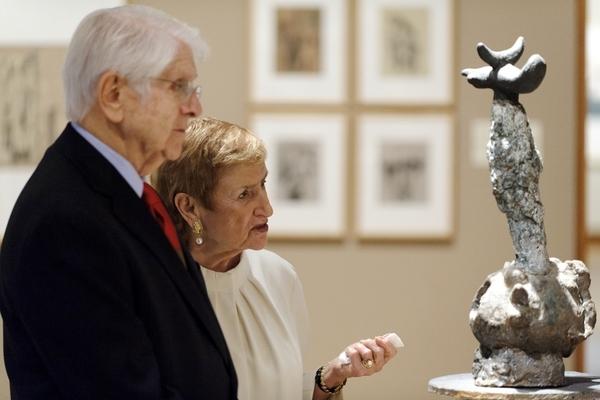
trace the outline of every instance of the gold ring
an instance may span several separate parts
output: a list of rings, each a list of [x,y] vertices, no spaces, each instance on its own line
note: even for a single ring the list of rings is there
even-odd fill
[[[361,363],[364,368],[369,369],[373,367],[374,363],[372,359],[367,359],[369,360],[361,360]]]

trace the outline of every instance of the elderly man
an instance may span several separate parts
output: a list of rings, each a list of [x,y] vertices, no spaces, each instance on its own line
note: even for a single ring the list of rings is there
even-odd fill
[[[204,43],[196,31],[157,10],[139,5],[94,11],[81,22],[74,35],[64,64],[64,80],[69,124],[47,152],[21,194],[9,221],[0,255],[0,304],[4,325],[5,360],[13,399],[195,399],[236,399],[237,387],[236,375],[225,341],[207,296],[204,282],[195,264],[181,244],[158,196],[140,177],[152,172],[164,161],[179,157],[188,119],[201,114],[196,66],[204,51]]]

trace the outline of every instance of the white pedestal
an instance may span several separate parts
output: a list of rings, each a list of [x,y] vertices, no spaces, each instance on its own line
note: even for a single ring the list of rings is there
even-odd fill
[[[472,374],[468,373],[443,376],[431,379],[428,384],[428,391],[443,395],[463,399],[502,400],[595,400],[600,399],[600,376],[568,371],[565,373],[566,381],[566,386],[550,388],[521,388],[499,387],[483,387],[475,385]]]

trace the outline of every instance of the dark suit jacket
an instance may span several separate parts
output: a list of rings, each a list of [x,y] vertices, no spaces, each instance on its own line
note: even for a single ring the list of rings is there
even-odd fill
[[[237,398],[237,380],[228,349],[207,295],[204,280],[187,252],[185,267],[142,201],[109,162],[68,125],[56,142],[50,147],[18,199],[9,221],[0,253],[0,307],[4,322],[4,354],[13,399],[112,399],[151,399],[212,400]]]

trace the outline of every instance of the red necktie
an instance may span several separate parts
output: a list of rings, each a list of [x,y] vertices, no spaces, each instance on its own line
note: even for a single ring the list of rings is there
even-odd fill
[[[147,205],[151,214],[158,223],[169,241],[178,254],[181,254],[182,250],[174,224],[167,211],[161,199],[155,189],[147,183],[144,184],[142,199]]]

